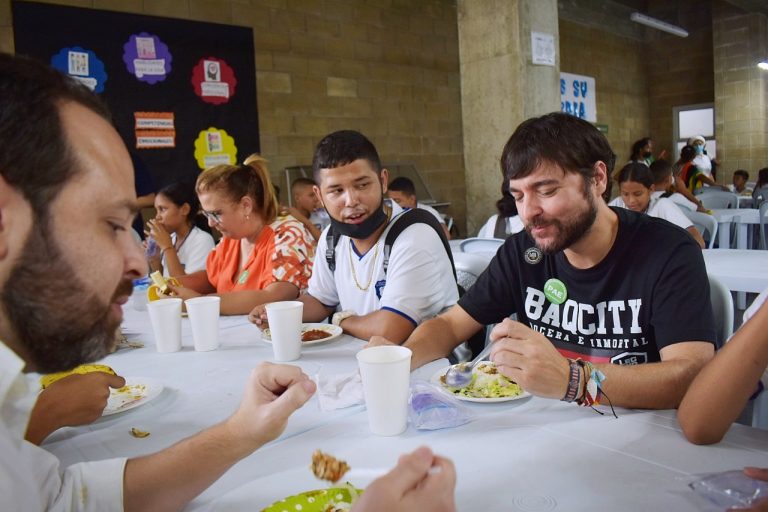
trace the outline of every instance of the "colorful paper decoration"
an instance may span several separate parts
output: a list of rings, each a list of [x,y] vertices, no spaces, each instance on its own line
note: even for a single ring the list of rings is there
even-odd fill
[[[151,84],[163,81],[171,71],[172,56],[167,46],[157,36],[144,32],[137,34],[131,35],[123,47],[123,58],[129,73],[135,75],[138,80]]]
[[[198,164],[201,169],[206,169],[215,165],[228,164],[234,165],[237,161],[237,148],[234,140],[225,130],[212,127],[207,128],[209,129],[200,132],[198,137],[195,141],[195,147],[194,156]]]
[[[107,79],[104,63],[97,57],[93,51],[77,46],[76,47],[64,48],[51,57],[51,66],[66,74],[82,83],[96,93],[102,93]]]
[[[234,96],[237,83],[237,80],[231,67],[222,59],[214,57],[205,57],[198,62],[193,68],[191,80],[195,94],[200,97],[203,101],[216,105],[227,103],[232,96]]]
[[[135,124],[136,149],[176,148],[175,139],[176,135],[173,112],[134,112]]]

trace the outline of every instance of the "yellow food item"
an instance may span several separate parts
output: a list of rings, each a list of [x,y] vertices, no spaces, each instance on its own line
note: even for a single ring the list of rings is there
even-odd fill
[[[154,283],[159,287],[162,293],[167,293],[168,291],[167,283],[160,271],[155,271],[150,274],[150,277]]]
[[[147,297],[149,301],[154,301],[166,296],[170,295],[171,291],[168,285],[169,283],[175,286],[181,286],[177,278],[171,277],[166,280],[158,270],[149,275],[155,283],[147,288]]]
[[[86,365],[81,365],[69,371],[55,373],[51,374],[43,375],[40,380],[42,388],[44,389],[60,379],[73,374],[85,374],[93,372],[104,372],[112,375],[116,375],[115,371],[107,365],[91,364],[84,364]]]
[[[140,430],[134,427],[135,428],[131,428],[130,433],[133,437],[140,438],[145,438],[149,436],[150,432]]]

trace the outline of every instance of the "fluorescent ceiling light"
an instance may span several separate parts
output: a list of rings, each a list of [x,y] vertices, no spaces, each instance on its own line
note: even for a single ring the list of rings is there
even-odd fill
[[[759,63],[758,62],[758,66],[760,69],[768,71],[768,60],[766,60]]]
[[[635,22],[681,37],[686,37],[689,35],[687,31],[682,28],[637,12],[635,12],[630,15],[630,19]]]

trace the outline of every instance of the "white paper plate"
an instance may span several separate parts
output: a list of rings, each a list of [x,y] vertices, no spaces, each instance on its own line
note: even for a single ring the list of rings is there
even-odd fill
[[[337,338],[343,334],[343,329],[340,327],[335,325],[323,323],[302,323],[302,333],[311,330],[322,330],[328,333],[329,337],[317,340],[307,341],[303,342],[304,346],[328,342]],[[262,330],[261,339],[265,342],[270,344],[272,343],[270,329],[268,328]]]
[[[154,399],[161,394],[164,388],[162,384],[154,379],[146,377],[127,377],[125,387],[118,389],[112,389],[106,406],[101,416],[107,416],[129,410],[140,406]]]
[[[444,386],[440,381],[440,377],[442,377],[450,367],[450,365],[439,370],[430,378],[430,382],[436,385],[436,387],[440,389],[440,391],[459,400],[478,403],[491,403],[512,401],[522,399],[531,396],[527,391],[523,390],[521,394],[519,395],[509,397],[489,398],[483,398],[469,397],[455,394],[448,390]]]

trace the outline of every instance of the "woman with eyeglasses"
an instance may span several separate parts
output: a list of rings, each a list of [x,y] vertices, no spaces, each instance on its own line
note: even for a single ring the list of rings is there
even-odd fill
[[[206,259],[215,244],[212,235],[196,225],[199,211],[198,199],[191,184],[173,183],[158,191],[154,200],[156,217],[148,222],[145,234],[155,242],[159,250],[149,261],[151,271],[161,270],[165,277],[179,277],[205,269]]]
[[[208,218],[209,225],[216,228],[224,237],[208,256],[204,270],[182,277],[180,287],[170,286],[175,295],[185,299],[208,294],[215,294],[221,296],[221,315],[246,314],[258,305],[270,302],[295,299],[307,285],[311,272],[314,253],[313,245],[307,240],[303,226],[290,216],[276,221],[278,206],[265,161],[260,155],[251,155],[244,165],[219,165],[203,171],[197,179],[196,189],[204,215]]]

